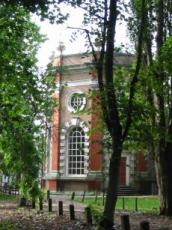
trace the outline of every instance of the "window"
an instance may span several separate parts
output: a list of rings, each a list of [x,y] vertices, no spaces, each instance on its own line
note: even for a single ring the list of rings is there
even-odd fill
[[[72,95],[71,100],[71,107],[76,111],[77,110],[81,110],[79,109],[83,106],[84,100],[84,99],[83,95],[79,94],[76,94],[76,93]]]
[[[74,127],[69,134],[68,145],[68,174],[71,175],[83,175],[84,173],[84,150],[85,138],[85,134],[82,128],[80,127]]]
[[[82,111],[84,108],[86,104],[86,98],[84,94],[80,92],[78,93],[73,93],[68,100],[68,105],[69,111],[73,112]]]

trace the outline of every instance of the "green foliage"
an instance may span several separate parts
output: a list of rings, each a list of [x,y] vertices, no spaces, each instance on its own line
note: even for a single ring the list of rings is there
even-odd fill
[[[1,221],[0,225],[0,229],[3,230],[8,230],[6,229],[11,230],[16,230],[19,229],[17,230],[21,229],[21,226],[17,226],[17,224],[16,224],[11,220],[4,220],[6,221]]]
[[[153,129],[150,130],[151,122],[151,115],[155,112],[155,108],[151,107],[147,100],[147,94],[145,90],[147,83],[147,74],[145,70],[140,74],[140,80],[137,84],[135,96],[133,102],[132,123],[124,145],[124,150],[130,153],[137,153],[141,150],[147,151],[147,147],[150,140],[150,136],[152,135]],[[128,108],[128,101],[130,90],[130,83],[133,72],[135,67],[133,66],[127,68],[123,67],[117,67],[114,71],[114,82],[116,89],[117,101],[119,110],[119,114],[121,122],[123,129],[125,128],[126,120],[126,115]],[[110,136],[105,127],[104,135],[104,139],[103,144],[106,149],[111,149],[111,143],[112,141]],[[153,134],[156,134],[155,130]]]
[[[161,56],[160,58],[163,63],[163,65],[168,74],[171,74],[172,72],[172,62],[171,58],[172,52],[172,36],[171,36],[167,37],[167,38],[161,50]]]
[[[0,194],[0,201],[3,202],[11,201],[9,202],[13,201],[14,201],[14,202],[18,200],[18,197],[17,196],[2,194]]]
[[[0,108],[0,156],[1,160],[0,167],[4,173],[11,176],[20,182],[21,190],[24,194],[28,193],[29,195],[34,196],[39,193],[38,190],[38,175],[44,153],[42,128],[44,127],[44,117],[48,109],[46,105],[51,104],[51,100],[50,96],[47,92],[47,87],[45,79],[38,74],[36,54],[40,44],[46,39],[39,33],[39,29],[36,25],[32,23],[29,15],[23,7],[12,5],[5,6],[5,4],[0,6],[0,50],[1,54],[0,65]]]
[[[101,208],[95,205],[89,205],[90,209],[91,209],[91,213],[93,218],[94,223],[97,225],[100,221],[102,217],[102,209],[99,209]]]
[[[61,23],[65,21],[69,15],[61,13],[61,10],[59,6],[59,3],[64,1],[58,0],[60,1],[52,0],[48,0],[50,1],[44,0],[36,0],[38,1],[32,0],[2,0],[0,4],[9,5],[13,7],[18,6],[22,6],[28,11],[40,15],[42,19],[44,19],[48,18],[51,23],[58,22],[56,23]]]

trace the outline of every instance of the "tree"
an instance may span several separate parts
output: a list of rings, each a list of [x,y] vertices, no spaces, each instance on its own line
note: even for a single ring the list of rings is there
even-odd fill
[[[78,2],[76,4],[86,11],[84,21],[85,26],[96,21],[96,28],[91,26],[90,30],[86,29],[82,29],[86,34],[88,40],[88,44],[91,48],[93,54],[95,67],[97,71],[98,82],[99,86],[102,109],[106,125],[112,140],[112,152],[109,169],[109,181],[104,211],[102,220],[100,224],[101,229],[112,229],[113,224],[114,212],[117,198],[118,184],[118,180],[120,161],[122,151],[124,142],[128,134],[132,121],[133,101],[135,89],[141,64],[142,50],[142,39],[144,30],[145,12],[145,1],[142,2],[142,17],[139,23],[139,32],[138,41],[137,58],[136,67],[131,80],[130,90],[126,115],[124,124],[122,125],[119,109],[119,99],[117,95],[117,91],[113,69],[114,65],[113,59],[114,57],[114,47],[115,31],[117,18],[120,13],[119,10],[121,5],[116,1],[92,1],[91,4]],[[99,52],[96,53],[95,44],[99,43]]]
[[[170,65],[171,35],[171,10],[172,2],[159,0],[155,1],[151,1],[147,2],[147,20],[145,34],[143,39],[144,47],[145,60],[143,68],[146,74],[147,80],[146,86],[147,96],[149,103],[153,108],[151,117],[151,122],[149,130],[151,131],[151,136],[149,144],[154,158],[159,195],[160,195],[160,214],[172,215],[172,199],[170,195],[172,191],[172,187],[170,181],[171,174],[170,170],[172,166],[172,158],[171,154],[172,144],[171,138],[172,133],[171,124],[172,117],[171,96],[171,69]],[[139,4],[139,1],[132,1],[132,7],[136,21],[140,16],[139,12],[141,12]],[[135,26],[133,25],[132,33],[137,31]],[[156,49],[153,53],[153,46],[156,45]]]
[[[41,150],[39,145],[40,139],[37,134],[41,132],[40,127],[34,122],[40,120],[40,116],[44,113],[46,101],[44,99],[48,97],[46,94],[46,86],[39,76],[36,64],[37,60],[36,55],[40,43],[43,42],[44,38],[39,32],[39,28],[34,24],[32,23],[29,15],[23,7],[19,6],[1,4],[0,9],[0,49],[1,53],[0,66],[0,119],[0,148],[1,168],[5,174],[18,178],[22,189],[25,194],[33,187],[36,189],[41,161],[42,155]],[[34,196],[33,189],[30,191],[30,195]]]
[[[170,153],[171,149],[171,95],[171,77],[170,52],[171,42],[170,38],[171,34],[171,12],[172,4],[170,0],[147,1],[131,0],[131,8],[134,13],[132,19],[137,22],[133,28],[132,33],[139,48],[137,53],[141,53],[141,43],[143,43],[144,51],[142,66],[148,77],[146,87],[147,93],[147,97],[151,106],[153,107],[151,116],[152,122],[150,126],[150,135],[152,133],[150,148],[153,153],[157,170],[157,178],[161,202],[161,214],[172,214],[172,204],[170,196],[172,188],[169,182],[170,180],[171,157]],[[95,39],[95,43],[99,44],[100,56],[97,58],[93,49],[92,49],[95,59],[99,80],[100,91],[102,91],[102,106],[104,113],[107,127],[114,126],[116,130],[109,129],[111,135],[118,137],[114,140],[113,147],[118,154],[111,158],[111,164],[113,169],[113,162],[117,162],[117,166],[114,172],[117,177],[120,154],[122,147],[124,138],[121,139],[121,136],[126,137],[132,120],[132,103],[135,84],[135,79],[132,83],[131,91],[128,107],[128,114],[126,120],[126,131],[122,134],[122,127],[119,121],[118,106],[118,101],[116,97],[116,92],[112,85],[112,61],[113,57],[112,53],[114,46],[114,38],[116,21],[117,17],[121,16],[121,6],[120,1],[93,1],[89,2],[85,1],[72,0],[46,1],[42,0],[32,1],[17,1],[8,0],[7,3],[18,3],[23,4],[28,10],[39,13],[44,17],[48,17],[48,11],[51,4],[58,7],[60,3],[66,3],[76,7],[81,7],[85,12],[85,16],[84,21],[85,25],[95,22],[98,27],[89,27],[89,30],[83,29],[86,33],[87,37],[92,48],[94,44],[90,39],[90,35]],[[143,11],[146,15],[145,20],[146,29],[144,31],[144,35],[137,31],[138,23],[143,22]],[[103,69],[105,69],[105,75],[108,81],[102,82],[102,77]],[[152,51],[152,47],[156,42],[156,56]],[[107,217],[111,223],[113,210]],[[105,207],[105,210],[111,207],[108,200]],[[140,33],[140,38],[138,43],[136,38]],[[109,106],[109,102],[112,102],[113,107]],[[115,145],[117,139],[119,144]],[[52,11],[49,18],[53,15]],[[139,55],[138,64],[140,58]]]
[[[64,3],[79,7],[85,11],[85,15],[83,24],[85,27],[81,30],[85,33],[94,58],[95,68],[97,72],[102,108],[105,122],[112,139],[112,149],[113,149],[110,161],[109,174],[109,182],[107,194],[101,227],[104,229],[112,229],[113,223],[114,213],[117,197],[118,178],[120,161],[123,144],[127,136],[132,120],[133,100],[138,76],[141,64],[142,40],[144,30],[145,12],[145,0],[142,1],[142,16],[139,22],[139,28],[138,43],[136,67],[131,79],[130,92],[128,100],[127,112],[126,115],[124,125],[121,124],[121,120],[119,112],[118,100],[117,96],[113,70],[114,44],[117,17],[123,17],[121,10],[122,5],[121,5],[120,1],[114,0],[92,0],[91,2],[74,0],[59,0],[58,3]],[[40,6],[43,12],[47,2],[38,1],[34,5],[32,1],[30,6],[23,4],[29,9],[33,6],[35,11]],[[98,46],[99,51],[97,54],[95,46]],[[89,26],[92,22],[95,26]],[[21,1],[17,1],[18,3],[22,3]],[[45,12],[47,12],[47,8],[45,8]]]
[[[59,1],[53,0],[28,0],[2,0],[1,3],[2,4],[9,5],[12,7],[17,5],[19,6],[23,6],[28,13],[34,13],[38,14],[41,18],[42,20],[48,18],[51,23],[57,22],[55,23],[61,23],[65,21],[63,20],[66,20],[68,16],[68,14],[65,14],[61,13],[61,10],[58,3],[63,2],[63,0],[62,1],[58,0]]]

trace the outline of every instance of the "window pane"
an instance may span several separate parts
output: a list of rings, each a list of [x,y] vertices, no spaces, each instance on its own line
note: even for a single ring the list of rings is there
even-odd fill
[[[72,95],[70,103],[72,108],[75,110],[80,110],[84,104],[84,96],[85,95],[76,93]]]
[[[85,134],[82,128],[80,127],[76,127],[72,129],[69,135],[68,150],[68,173],[71,174],[78,174],[76,175],[84,174],[84,169],[83,171],[84,163],[84,150]]]

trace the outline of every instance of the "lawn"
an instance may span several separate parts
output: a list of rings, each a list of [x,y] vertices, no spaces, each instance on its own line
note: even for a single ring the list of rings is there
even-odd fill
[[[17,201],[18,200],[18,196],[11,195],[1,194],[0,195],[0,202],[2,202],[6,201],[4,202],[9,201]]]
[[[118,210],[123,210],[136,211],[147,212],[158,213],[159,209],[159,200],[158,196],[126,196],[124,197],[118,197],[116,208]],[[85,197],[84,202],[85,203],[89,205],[94,205],[103,206],[103,197],[99,196],[97,198],[93,196],[88,196],[90,197]],[[79,201],[80,203],[82,200],[82,196],[81,198],[77,197],[75,197],[75,201]]]

